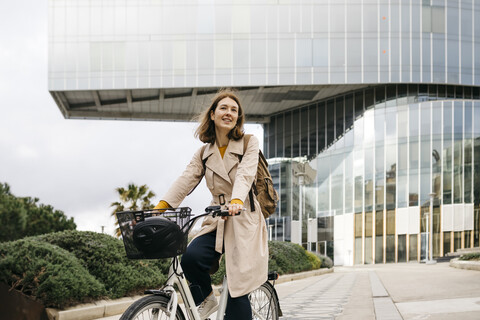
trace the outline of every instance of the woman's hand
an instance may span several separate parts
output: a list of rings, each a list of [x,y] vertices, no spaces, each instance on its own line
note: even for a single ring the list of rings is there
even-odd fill
[[[243,204],[237,203],[234,202],[227,205],[227,208],[229,212],[229,215],[232,216],[237,214],[244,210]],[[223,220],[225,220],[229,217],[224,216],[226,217],[222,217]]]

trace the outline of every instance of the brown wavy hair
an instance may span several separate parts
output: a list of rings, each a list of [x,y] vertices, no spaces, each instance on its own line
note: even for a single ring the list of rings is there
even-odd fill
[[[199,125],[195,132],[195,137],[198,137],[201,142],[214,144],[216,139],[215,126],[214,122],[210,116],[211,111],[215,112],[217,106],[220,101],[225,98],[230,98],[235,101],[238,105],[238,115],[237,122],[235,126],[228,134],[229,139],[237,140],[241,139],[244,135],[244,114],[243,109],[241,105],[240,100],[234,90],[229,88],[230,89],[222,89],[213,97],[211,105],[201,113],[198,117]]]

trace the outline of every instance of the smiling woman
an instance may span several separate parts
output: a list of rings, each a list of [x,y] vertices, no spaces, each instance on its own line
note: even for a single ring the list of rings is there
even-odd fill
[[[178,207],[189,193],[205,175],[207,186],[212,196],[211,205],[225,205],[231,216],[227,217],[206,217],[200,231],[190,243],[182,257],[181,264],[187,279],[191,284],[192,294],[202,319],[206,317],[217,309],[218,305],[212,289],[209,271],[218,268],[218,259],[225,253],[226,272],[229,280],[229,296],[226,311],[227,319],[251,319],[252,314],[248,294],[267,280],[268,260],[267,231],[260,205],[255,195],[247,196],[252,187],[257,171],[259,155],[259,141],[254,135],[247,142],[244,137],[243,125],[245,116],[238,96],[232,90],[222,90],[215,95],[210,106],[202,113],[196,135],[206,145],[198,149],[184,172],[174,183],[154,209],[164,209],[168,207]],[[231,217],[242,211],[240,215]]]

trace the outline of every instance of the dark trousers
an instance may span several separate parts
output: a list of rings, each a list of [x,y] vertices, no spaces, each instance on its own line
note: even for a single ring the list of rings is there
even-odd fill
[[[209,271],[213,263],[219,259],[221,255],[215,249],[216,231],[215,231],[196,238],[190,243],[182,257],[181,261],[181,265],[187,280],[190,282],[190,288],[196,305],[199,305],[212,291],[211,279]],[[252,313],[250,303],[248,298],[248,294],[237,298],[232,298],[228,293],[228,298],[225,319],[232,320],[247,320],[252,319]]]

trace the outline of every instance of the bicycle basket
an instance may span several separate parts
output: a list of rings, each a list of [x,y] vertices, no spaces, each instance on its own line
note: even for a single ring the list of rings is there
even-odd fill
[[[169,210],[164,213],[152,210],[142,211],[125,211],[116,213],[124,244],[128,259],[154,259],[174,257],[185,252],[187,244],[188,230],[188,222],[190,218],[191,209],[184,207]]]

